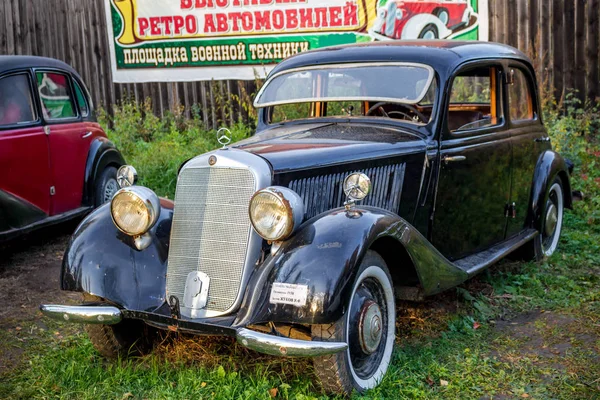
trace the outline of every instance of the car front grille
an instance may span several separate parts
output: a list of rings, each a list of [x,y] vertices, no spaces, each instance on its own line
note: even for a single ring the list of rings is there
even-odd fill
[[[335,174],[323,175],[291,181],[288,187],[300,195],[304,203],[305,209],[305,218],[311,218],[330,209],[341,207],[347,199],[343,191],[343,180],[352,172],[344,172]],[[377,207],[397,213],[399,209],[406,164],[398,164],[381,167],[370,168],[359,171],[364,173],[372,180],[372,192],[358,204]]]
[[[206,311],[224,312],[233,306],[241,287],[251,229],[248,213],[249,202],[256,189],[254,174],[248,169],[232,168],[202,167],[200,168],[186,168],[181,171],[176,190],[175,205],[170,243],[167,277],[167,296],[175,295],[182,303],[187,276],[191,271],[201,271],[209,276],[210,281]]]

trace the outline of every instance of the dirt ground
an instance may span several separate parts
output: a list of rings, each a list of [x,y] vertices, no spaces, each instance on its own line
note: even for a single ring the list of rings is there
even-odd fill
[[[40,303],[72,303],[80,299],[79,295],[61,291],[59,282],[60,268],[64,252],[70,236],[76,225],[75,223],[68,223],[55,227],[51,227],[0,245],[0,311],[0,330],[9,335],[2,335],[7,338],[0,348],[0,376],[7,369],[17,366],[24,346],[20,338],[23,325],[30,325],[33,320],[39,329],[45,329],[44,319],[38,309]]]

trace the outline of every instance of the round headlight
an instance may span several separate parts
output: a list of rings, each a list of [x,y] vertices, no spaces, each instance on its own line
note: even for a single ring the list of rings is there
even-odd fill
[[[301,223],[304,215],[304,206],[302,200],[298,194],[288,188],[282,187],[269,187],[255,193],[250,202],[249,211],[250,219],[254,228],[259,235],[265,239],[271,241],[279,241],[288,238],[298,227]]]
[[[133,186],[121,189],[115,194],[111,202],[111,214],[114,222],[118,229],[131,236],[138,236],[143,234],[150,230],[157,220],[160,214],[160,202],[158,196],[151,190],[147,188],[138,186]]]
[[[120,188],[128,187],[133,186],[137,183],[138,177],[136,169],[132,166],[128,165],[123,165],[118,169],[117,174],[117,181]]]

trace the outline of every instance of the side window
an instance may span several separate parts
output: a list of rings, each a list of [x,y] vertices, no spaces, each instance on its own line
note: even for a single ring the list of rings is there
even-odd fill
[[[64,74],[52,72],[37,72],[36,75],[39,95],[41,100],[43,114],[46,119],[60,119],[73,118],[78,115],[75,111],[73,97],[69,85],[69,77]]]
[[[87,117],[89,114],[89,105],[83,90],[77,81],[73,80],[74,85],[76,94],[77,103],[83,117]]]
[[[0,126],[4,126],[29,123],[35,121],[36,119],[30,88],[30,81],[27,74],[18,74],[5,77],[0,79]]]
[[[536,119],[536,114],[533,103],[533,98],[529,81],[526,75],[522,70],[516,68],[509,71],[512,76],[512,83],[508,86],[510,113],[510,117],[513,122],[532,120]]]
[[[450,94],[450,102],[448,112],[448,127],[451,132],[461,132],[499,125],[502,121],[502,111],[500,93],[498,82],[498,73],[499,69],[495,67],[480,67],[462,73],[455,78],[453,84]]]

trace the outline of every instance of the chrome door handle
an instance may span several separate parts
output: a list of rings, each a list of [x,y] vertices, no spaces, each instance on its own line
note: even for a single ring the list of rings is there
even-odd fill
[[[447,164],[451,162],[458,162],[465,161],[467,157],[463,156],[444,156],[442,160]]]
[[[92,134],[92,132],[88,132],[81,136],[82,139],[85,139],[91,136]]]
[[[540,137],[542,138],[537,138],[533,140],[536,142],[549,142],[551,141],[550,137]]]

